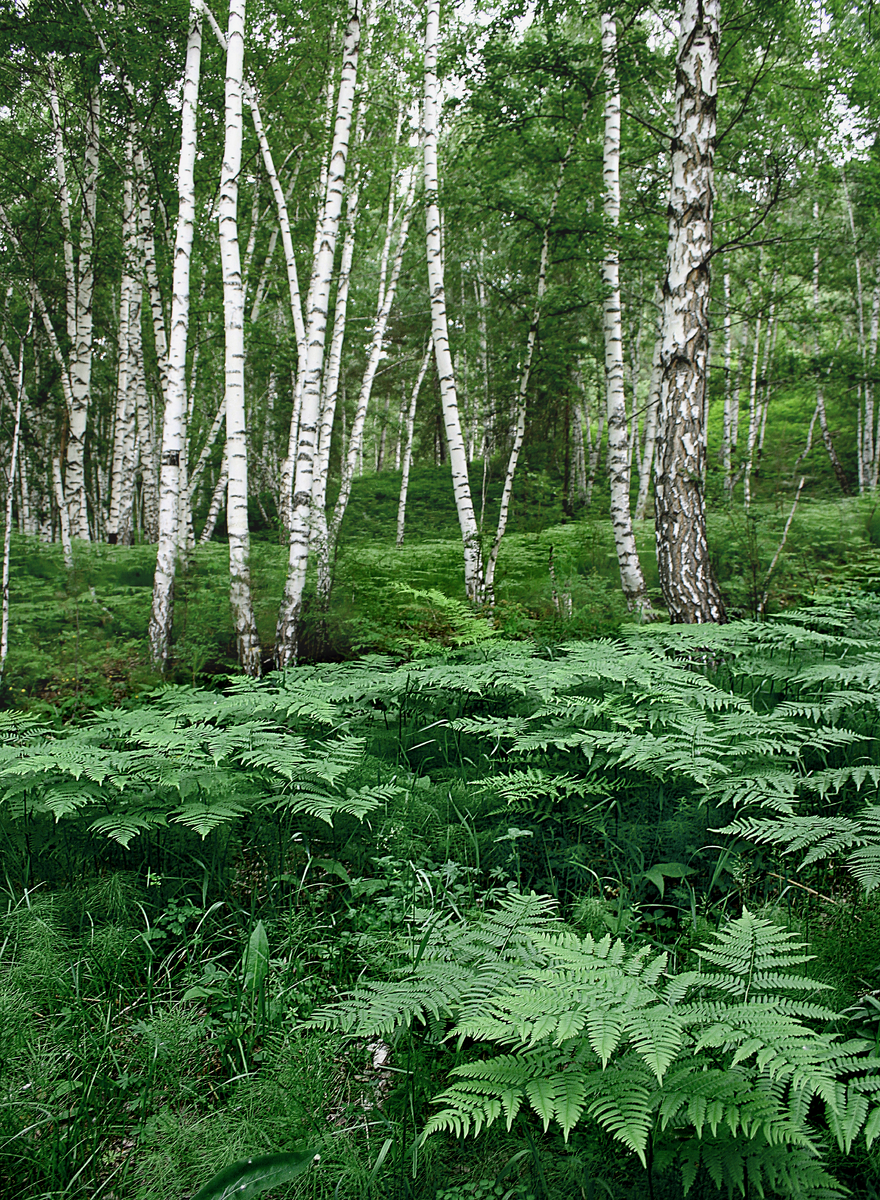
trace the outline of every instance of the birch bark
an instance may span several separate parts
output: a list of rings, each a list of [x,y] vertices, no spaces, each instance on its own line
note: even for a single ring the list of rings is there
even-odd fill
[[[200,544],[206,544],[211,540],[220,511],[225,503],[228,475],[226,454],[224,450],[218,479],[211,498],[204,528],[199,539]]]
[[[605,81],[605,117],[603,169],[605,191],[604,214],[610,227],[602,268],[605,296],[603,304],[607,417],[608,424],[607,463],[610,485],[610,510],[622,588],[628,609],[637,613],[641,619],[651,619],[653,614],[635,542],[629,496],[629,452],[624,384],[621,301],[619,279],[619,253],[616,240],[620,217],[620,168],[621,104],[616,65],[617,53],[616,23],[613,16],[603,12],[601,19],[603,70]],[[633,433],[637,421],[634,396],[633,411]]]
[[[59,205],[62,224],[66,290],[66,322],[71,351],[64,369],[68,406],[67,477],[66,494],[73,536],[90,540],[85,482],[85,438],[90,400],[93,332],[94,257],[99,161],[100,96],[97,84],[89,90],[86,120],[86,138],[80,202],[79,254],[75,261],[71,218],[72,200],[67,175],[60,105],[54,71],[50,68],[50,108],[52,112],[56,174],[59,188]],[[47,331],[51,323],[40,296],[38,303]],[[50,336],[57,359],[60,354],[53,329]]]
[[[135,416],[132,373],[133,361],[130,330],[133,313],[135,281],[133,277],[137,236],[133,206],[133,188],[131,174],[133,166],[133,147],[129,136],[126,153],[126,175],[123,185],[123,263],[121,280],[118,331],[117,391],[110,492],[110,506],[107,527],[107,541],[115,545],[130,526],[130,510],[126,515],[126,501],[131,499],[130,481],[134,465]]]
[[[61,468],[60,457],[56,455],[52,459],[53,490],[59,517],[59,529],[65,566],[68,571],[74,569],[68,507],[65,499]]]
[[[229,547],[230,597],[239,663],[247,675],[260,676],[261,654],[252,601],[249,569],[248,474],[244,376],[244,296],[238,235],[238,180],[241,167],[245,0],[231,0],[228,19],[225,100],[226,132],[218,208],[218,222],[224,298],[227,491],[227,523]]]
[[[828,426],[821,375],[817,375],[817,386],[816,412],[818,416],[821,434],[836,478],[843,494],[850,495],[849,480],[836,452],[831,432]],[[819,274],[820,260],[818,246],[814,247],[813,288],[814,319],[813,350],[818,369],[819,345],[817,328],[818,322],[820,293],[819,288]],[[817,205],[814,209],[814,217],[817,216]]]
[[[722,445],[722,458],[725,489],[730,497],[732,491],[732,456],[735,445],[731,367],[732,347],[731,324],[731,297],[730,274],[726,270],[723,279],[725,309],[723,318],[724,338],[724,399]],[[736,401],[738,406],[738,395]]]
[[[184,446],[184,426],[186,407],[186,362],[189,320],[190,268],[195,216],[194,170],[196,153],[198,96],[201,54],[201,21],[198,0],[191,0],[189,29],[183,87],[181,141],[177,185],[179,206],[176,231],[168,360],[168,389],[165,397],[159,491],[159,531],[149,635],[153,666],[163,672],[167,668],[173,612],[173,589],[178,543],[179,519],[179,465]]]
[[[66,492],[70,511],[73,535],[87,541],[90,537],[85,476],[85,439],[91,393],[91,377],[93,337],[94,248],[99,170],[99,144],[100,98],[96,84],[89,91],[86,127],[86,144],[81,209],[81,218],[76,303],[76,340],[71,369],[72,408],[70,414],[67,450]]]
[[[708,312],[712,239],[713,173],[719,45],[719,0],[683,0],[676,69],[675,112],[669,214],[669,237],[666,274],[663,287],[663,341],[661,353],[660,446],[655,466],[656,542],[661,587],[672,623],[725,622],[727,613],[709,561],[703,487],[705,447],[702,419],[708,362]]]
[[[411,174],[400,231],[390,278],[381,296],[381,305],[377,313],[346,453],[342,466],[340,490],[329,527],[326,548],[319,547],[319,595],[325,604],[329,596],[329,554],[337,542],[341,525],[350,495],[353,480],[363,448],[364,429],[376,373],[381,357],[390,313],[395,297],[407,241],[414,193],[415,176]]]
[[[482,551],[469,483],[467,458],[461,427],[451,351],[449,346],[439,203],[438,160],[438,135],[439,81],[436,73],[439,37],[440,0],[428,0],[425,42],[425,88],[423,118],[424,181],[426,206],[426,239],[432,330],[454,495],[463,542],[465,587],[468,599],[473,602],[482,601],[483,589]]]
[[[13,440],[8,471],[4,537],[4,548],[2,570],[2,618],[0,618],[0,680],[4,671],[8,648],[9,604],[9,584],[14,485],[19,452],[22,408],[25,390],[24,383],[24,356],[25,344],[32,331],[34,310],[32,304],[27,331],[20,344],[16,388]]]
[[[422,360],[406,415],[405,424],[405,443],[401,468],[402,472],[398,509],[396,544],[398,548],[403,546],[405,534],[405,519],[409,477],[411,468],[414,425],[417,401],[430,361],[433,344],[429,338]]]
[[[290,527],[288,572],[276,632],[276,662],[280,669],[295,660],[308,556],[314,470],[317,445],[328,306],[339,223],[341,214],[360,47],[360,25],[359,0],[349,0],[335,127],[322,214],[320,238],[307,302],[306,353],[298,371],[298,389],[301,395]]]
[[[646,514],[648,494],[657,439],[659,398],[661,375],[661,340],[658,335],[655,340],[649,389],[646,405],[645,432],[644,450],[639,465],[639,488],[634,513],[634,520],[643,520]]]

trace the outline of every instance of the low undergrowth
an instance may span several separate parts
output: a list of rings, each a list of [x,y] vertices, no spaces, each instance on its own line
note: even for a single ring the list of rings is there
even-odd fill
[[[436,519],[398,549],[394,542],[392,473],[356,481],[350,521],[337,558],[330,612],[318,613],[307,597],[301,643],[306,660],[349,660],[370,651],[410,657],[482,639],[488,626],[499,638],[545,645],[616,634],[632,622],[623,602],[610,527],[598,505],[567,520],[555,506],[525,504],[522,521],[507,534],[499,557],[497,602],[491,613],[472,614],[464,605],[460,535],[438,496],[449,480],[440,470],[423,472],[413,500],[436,510]],[[60,723],[98,707],[133,702],[160,681],[150,671],[146,637],[156,548],[76,544],[72,573],[64,570],[60,548],[17,536],[12,539],[10,648],[1,695],[7,704],[50,712]],[[787,505],[757,504],[747,518],[735,507],[710,513],[709,530],[714,566],[733,617],[756,617],[766,592],[766,613],[796,606],[829,586],[852,585],[876,591],[880,573],[876,512],[862,501],[815,502],[801,501],[782,555],[768,578],[788,514]],[[176,586],[171,678],[194,685],[218,680],[235,671],[235,644],[228,604],[228,551],[224,544],[198,546],[180,568]],[[269,534],[253,540],[251,561],[257,623],[269,666],[286,562],[285,549]],[[661,612],[651,522],[639,522],[635,534],[655,606]]]
[[[577,1195],[654,1200],[727,1194],[822,1197],[880,1195],[875,1137],[880,1126],[880,832],[878,726],[880,602],[869,593],[839,592],[773,620],[700,628],[623,626],[617,636],[558,645],[471,636],[468,613],[445,612],[458,640],[438,656],[410,614],[411,658],[380,654],[207,688],[172,685],[59,725],[52,714],[8,710],[0,716],[0,827],[5,895],[0,923],[0,1196],[138,1199],[192,1197],[213,1173],[238,1158],[316,1146],[322,1159],[278,1196],[549,1200]],[[430,580],[399,603],[420,604]]]

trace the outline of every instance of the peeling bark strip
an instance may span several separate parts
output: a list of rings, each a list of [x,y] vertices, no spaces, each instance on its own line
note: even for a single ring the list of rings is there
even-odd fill
[[[360,23],[359,0],[349,0],[348,18],[343,47],[343,57],[335,125],[317,249],[306,308],[306,350],[304,360],[298,365],[297,390],[301,396],[291,514],[288,573],[276,631],[276,663],[280,669],[296,660],[298,628],[308,558],[313,484],[316,461],[328,309],[338,231],[341,214],[360,47]]]
[[[449,345],[440,221],[437,150],[437,119],[439,104],[439,83],[436,71],[439,36],[440,0],[428,0],[425,42],[425,80],[423,146],[426,211],[426,236],[432,331],[455,500],[463,540],[465,582],[467,598],[475,603],[483,598],[482,557],[478,528],[469,485],[466,451],[461,429],[452,357]]]
[[[613,16],[604,13],[601,18],[602,51],[606,93],[603,168],[605,190],[604,213],[610,227],[602,267],[604,290],[604,332],[606,395],[608,422],[607,463],[610,486],[610,511],[623,593],[629,610],[635,610],[643,619],[651,619],[653,614],[635,542],[630,504],[630,447],[628,443],[623,360],[621,305],[617,235],[620,217],[620,177],[621,101],[616,69],[617,45],[616,23]],[[633,431],[637,428],[634,391]]]
[[[710,289],[709,259],[712,246],[713,174],[719,44],[719,0],[684,0],[676,72],[675,120],[672,155],[667,266],[663,289],[663,317],[659,414],[660,438],[655,468],[656,538],[660,583],[672,623],[726,622],[725,608],[709,562],[703,487],[705,452],[703,413],[708,363],[708,309]]]
[[[151,656],[154,667],[164,671],[167,665],[173,612],[173,588],[178,542],[179,512],[179,468],[181,451],[184,446],[184,427],[186,408],[186,361],[189,317],[190,269],[195,215],[194,170],[196,153],[197,113],[201,52],[201,24],[198,0],[192,0],[183,89],[181,143],[178,173],[178,212],[174,260],[166,395],[165,399],[159,491],[159,535],[149,631]]]

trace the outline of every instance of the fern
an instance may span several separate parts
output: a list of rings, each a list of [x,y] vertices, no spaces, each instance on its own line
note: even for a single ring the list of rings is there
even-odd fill
[[[799,1179],[797,1195],[836,1196],[842,1192],[816,1159],[822,1137],[810,1121],[811,1105],[821,1104],[833,1135],[844,1150],[861,1134],[870,1144],[880,1129],[880,1059],[867,1042],[821,1031],[836,1015],[809,997],[824,986],[802,972],[807,959],[794,936],[749,913],[732,922],[699,951],[700,969],[671,975],[665,954],[629,950],[619,941],[578,937],[555,918],[547,900],[511,895],[498,910],[470,923],[443,922],[430,927],[413,953],[412,965],[395,981],[360,986],[350,997],[315,1014],[312,1024],[337,1027],[360,1036],[391,1033],[401,1024],[446,1022],[448,1038],[471,1039],[489,1055],[456,1067],[424,1135],[443,1129],[465,1136],[503,1119],[509,1128],[519,1113],[529,1107],[546,1127],[558,1123],[565,1137],[583,1120],[594,1120],[645,1163],[648,1139],[659,1134],[664,1153],[678,1159],[688,1188],[701,1161],[715,1181],[742,1190],[745,1180]]]

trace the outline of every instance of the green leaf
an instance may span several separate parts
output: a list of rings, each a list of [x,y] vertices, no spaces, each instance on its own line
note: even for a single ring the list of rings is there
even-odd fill
[[[665,878],[682,879],[693,871],[684,864],[675,862],[656,864],[644,873],[644,877],[659,889],[661,900],[664,896],[665,886]]]
[[[269,948],[268,937],[263,922],[259,920],[250,936],[248,945],[243,956],[242,964],[245,989],[249,991],[257,991],[264,981],[268,973],[269,967]]]
[[[194,1200],[248,1200],[274,1187],[278,1187],[292,1180],[306,1171],[308,1167],[318,1156],[313,1149],[274,1154],[236,1162],[216,1175],[194,1196]]]

